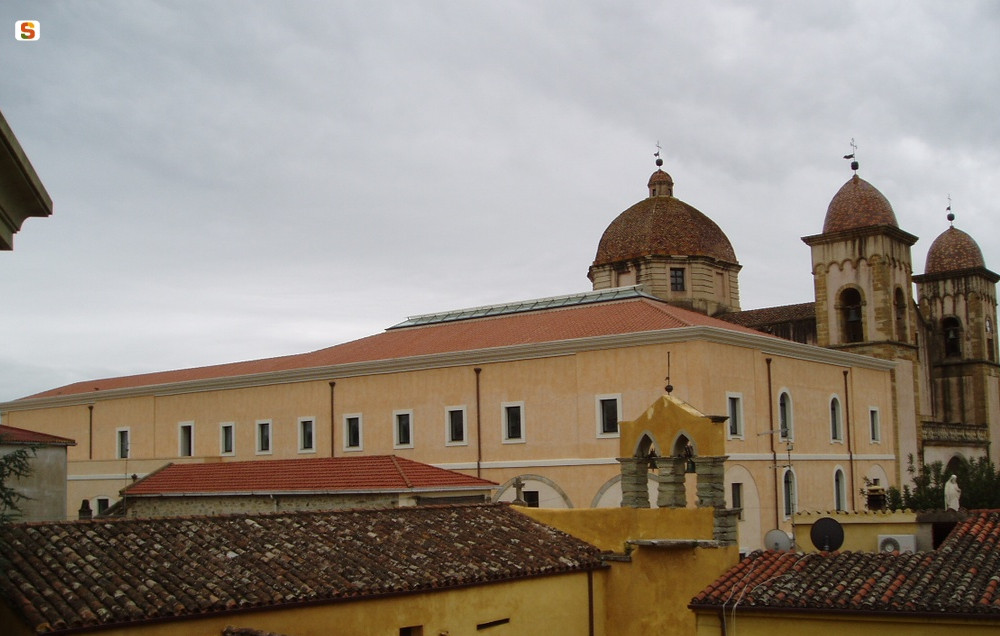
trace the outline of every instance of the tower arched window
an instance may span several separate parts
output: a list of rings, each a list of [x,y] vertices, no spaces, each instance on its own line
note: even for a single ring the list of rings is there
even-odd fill
[[[844,472],[839,468],[835,470],[834,477],[834,483],[835,511],[842,511],[846,509],[846,489]]]
[[[786,470],[784,474],[783,481],[784,516],[789,519],[794,514],[796,505],[796,486],[794,473],[790,470]]]
[[[961,346],[961,325],[958,319],[954,317],[949,317],[942,320],[942,333],[944,344],[944,349],[945,357],[959,357],[962,355]]]
[[[908,336],[906,326],[906,303],[905,296],[902,289],[897,287],[895,292],[894,303],[894,311],[896,335],[897,340],[901,342],[907,342]]]
[[[861,293],[856,288],[848,288],[841,293],[839,305],[840,309],[843,334],[843,341],[847,343],[862,342],[864,338],[862,303]]]
[[[834,396],[830,402],[830,419],[831,441],[843,441],[843,432],[841,406],[838,397]]]
[[[787,392],[782,392],[779,397],[778,411],[779,419],[779,433],[781,441],[787,441],[793,439],[793,423],[792,404],[790,396]]]

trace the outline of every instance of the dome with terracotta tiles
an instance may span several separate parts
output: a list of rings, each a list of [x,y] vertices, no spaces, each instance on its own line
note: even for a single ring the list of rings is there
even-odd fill
[[[963,231],[953,227],[949,228],[936,238],[928,250],[925,270],[925,274],[936,274],[985,267],[985,262],[981,249],[973,238]]]
[[[601,238],[593,265],[597,266],[626,261],[647,256],[703,256],[734,264],[738,263],[734,250],[728,238],[718,225],[701,212],[672,195],[673,182],[669,174],[658,169],[650,178],[648,184],[650,196],[622,212],[608,227]]]
[[[830,202],[824,223],[823,234],[867,227],[886,225],[899,227],[891,205],[884,195],[872,185],[855,174],[851,179],[844,184]]]

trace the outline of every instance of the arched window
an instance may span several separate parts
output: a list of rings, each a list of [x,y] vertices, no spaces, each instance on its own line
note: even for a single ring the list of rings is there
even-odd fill
[[[831,441],[843,441],[843,436],[842,415],[840,402],[838,397],[834,396],[830,402],[830,419]]]
[[[897,287],[894,300],[894,309],[896,333],[897,340],[901,342],[908,342],[908,335],[906,327],[906,303],[904,294],[902,289]]]
[[[944,344],[945,357],[960,357],[962,353],[961,350],[961,325],[958,319],[954,317],[949,317],[942,320],[942,333]]]
[[[841,314],[842,324],[843,341],[847,343],[860,342],[864,341],[864,333],[862,315],[862,300],[860,292],[854,288],[848,288],[841,293],[839,306]]]
[[[785,518],[791,518],[795,511],[796,501],[796,489],[794,473],[790,470],[786,470],[783,479],[784,513]]]
[[[790,395],[786,392],[782,392],[779,397],[778,413],[779,417],[779,434],[781,440],[786,441],[793,439],[793,426],[792,405]]]
[[[846,490],[845,479],[843,471],[839,468],[835,470],[834,477],[834,485],[835,511],[842,511],[846,510]]]

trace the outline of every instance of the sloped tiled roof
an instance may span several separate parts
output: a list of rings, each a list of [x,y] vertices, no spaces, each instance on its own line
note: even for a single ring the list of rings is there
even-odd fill
[[[76,442],[72,439],[28,430],[4,425],[0,425],[0,443],[5,444],[30,445],[56,445],[75,446]]]
[[[763,308],[729,313],[718,316],[722,320],[747,327],[755,327],[802,320],[815,319],[815,301],[797,304]]]
[[[6,530],[6,539],[0,546],[0,557],[11,565],[0,568],[0,596],[35,633],[77,628],[131,624],[229,611],[270,609],[303,603],[338,602],[589,570],[601,567],[598,549],[501,504],[286,513],[282,514],[99,520],[79,522],[17,524]]]
[[[131,388],[171,383],[320,367],[341,364],[397,359],[409,357],[487,349],[507,346],[535,344],[591,337],[626,334],[691,326],[708,326],[760,335],[754,331],[643,296],[629,300],[598,303],[413,327],[391,329],[378,334],[309,353],[267,359],[80,382],[29,396],[39,398],[86,393],[92,391]]]
[[[362,456],[188,464],[170,464],[126,488],[122,493],[129,496],[183,494],[278,492],[335,492],[433,490],[488,489],[496,483],[392,455]]]
[[[726,607],[739,609],[857,611],[885,614],[904,613],[979,615],[1000,618],[1000,511],[979,511],[957,525],[938,549],[932,552],[892,553],[842,552],[804,554],[791,552],[761,551],[753,553],[698,594],[691,602],[692,607]]]

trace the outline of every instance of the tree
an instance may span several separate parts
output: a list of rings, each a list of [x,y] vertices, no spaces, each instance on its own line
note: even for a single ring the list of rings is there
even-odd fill
[[[901,491],[892,486],[887,491],[887,501],[891,509],[907,508],[913,510],[925,510],[942,509],[944,505],[944,486],[951,473],[946,473],[944,466],[940,461],[916,468],[914,457],[909,455],[907,470],[913,483],[913,488],[905,483]],[[968,509],[991,509],[1000,508],[1000,475],[991,461],[984,456],[970,461],[962,459],[954,469],[954,473],[962,490],[960,501],[962,507]]]
[[[29,460],[35,456],[35,446],[22,446],[0,456],[0,527],[20,517],[19,502],[26,497],[10,485],[11,481],[29,476],[32,468]],[[0,446],[3,446],[4,440],[0,435]]]

